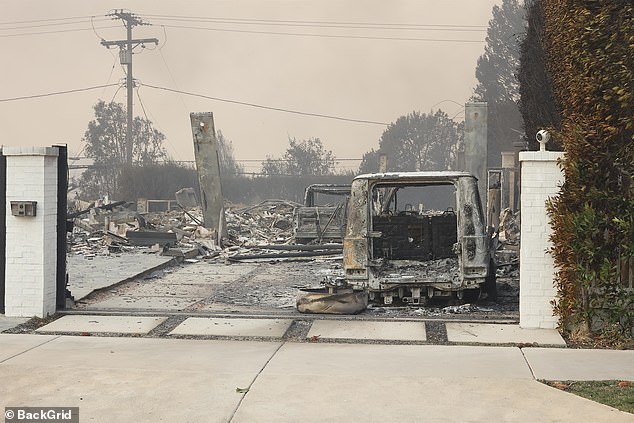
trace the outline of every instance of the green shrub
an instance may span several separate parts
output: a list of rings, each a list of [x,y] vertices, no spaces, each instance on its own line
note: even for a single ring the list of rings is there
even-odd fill
[[[623,270],[624,263],[631,263],[634,246],[634,6],[630,0],[596,0],[592,1],[544,0],[544,35],[548,67],[562,116],[561,129],[554,131],[566,154],[561,164],[565,178],[560,194],[549,203],[549,212],[554,231],[552,238],[555,263],[558,268],[557,282],[558,298],[555,303],[555,311],[560,318],[560,325],[567,330],[581,330],[588,333],[599,332],[605,327],[619,327],[623,336],[630,336],[634,318],[634,292],[628,287],[629,281]]]

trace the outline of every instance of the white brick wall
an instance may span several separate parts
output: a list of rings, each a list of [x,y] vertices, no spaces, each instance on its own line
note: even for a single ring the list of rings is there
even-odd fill
[[[521,226],[520,267],[520,328],[555,328],[557,324],[557,318],[553,316],[551,301],[556,298],[556,290],[554,286],[555,269],[552,256],[548,252],[551,246],[549,239],[552,232],[546,210],[545,202],[548,198],[556,195],[563,180],[563,175],[557,164],[557,160],[563,157],[563,153],[541,151],[537,152],[521,152],[519,158],[521,165]]]
[[[57,216],[57,148],[34,148],[4,147],[2,152],[7,158],[6,217],[6,257],[5,280],[5,315],[28,317],[35,316],[44,317],[55,312],[56,296],[56,270],[57,248],[56,234]],[[11,214],[11,201],[37,201],[36,217],[16,217]]]

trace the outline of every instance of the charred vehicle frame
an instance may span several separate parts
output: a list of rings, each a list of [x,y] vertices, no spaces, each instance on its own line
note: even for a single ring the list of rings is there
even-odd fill
[[[328,242],[341,243],[345,234],[346,220],[346,208],[351,188],[350,184],[312,184],[306,188],[304,196],[304,206],[295,208],[293,217],[294,225],[294,237],[297,244],[321,243]],[[317,195],[328,198],[336,204],[331,203],[318,205]]]
[[[430,298],[455,298],[471,301],[477,300],[484,291],[490,300],[496,297],[495,267],[491,244],[491,231],[486,227],[476,178],[466,172],[439,171],[369,174],[357,176],[353,181],[348,205],[346,234],[344,240],[344,258],[345,286],[357,292],[365,291],[370,301],[391,304],[396,301],[412,304],[423,304]],[[439,209],[437,204],[442,196],[449,206]]]

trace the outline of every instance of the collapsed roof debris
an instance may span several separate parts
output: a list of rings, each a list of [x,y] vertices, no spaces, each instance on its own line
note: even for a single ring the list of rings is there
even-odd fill
[[[505,241],[509,244],[516,245],[519,243],[520,231],[520,211],[512,212],[508,207],[501,212],[500,217],[500,224],[499,228],[500,238]]]
[[[267,200],[256,205],[243,208],[235,208],[228,207],[226,211],[228,236],[227,244],[246,246],[274,244],[290,244],[293,238],[292,229],[292,220],[293,210],[299,205],[293,202],[280,200]]]
[[[69,240],[69,253],[82,255],[88,258],[145,248],[150,252],[204,259],[218,259],[236,261],[250,261],[306,258],[341,254],[341,246],[324,245],[320,246],[293,246],[293,211],[299,204],[281,200],[268,200],[256,205],[242,208],[229,205],[226,207],[227,237],[222,238],[221,245],[216,242],[216,232],[202,226],[202,210],[198,207],[192,207],[192,200],[183,201],[188,208],[158,212],[137,213],[132,207],[132,203],[120,202],[105,204],[99,201],[89,204],[84,203],[76,206],[80,211],[68,213],[68,218],[73,220],[74,228]],[[179,196],[190,195],[189,191],[181,190]],[[192,249],[196,250],[195,255],[183,253]]]

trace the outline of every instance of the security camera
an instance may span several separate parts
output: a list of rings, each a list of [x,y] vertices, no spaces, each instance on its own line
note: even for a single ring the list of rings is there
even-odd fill
[[[550,133],[546,130],[540,130],[536,135],[536,140],[539,142],[544,144],[548,142],[550,138]]]

